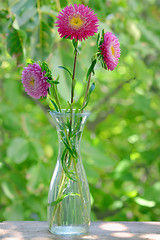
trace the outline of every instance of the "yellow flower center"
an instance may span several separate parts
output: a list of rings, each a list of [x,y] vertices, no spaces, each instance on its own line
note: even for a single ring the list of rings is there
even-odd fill
[[[115,57],[115,50],[113,46],[111,46],[112,55]]]
[[[71,26],[75,28],[76,29],[78,29],[83,25],[84,21],[79,17],[81,16],[75,16],[71,18],[70,21]]]
[[[35,81],[33,77],[30,79],[30,80],[29,84],[33,86],[34,85],[34,81]]]

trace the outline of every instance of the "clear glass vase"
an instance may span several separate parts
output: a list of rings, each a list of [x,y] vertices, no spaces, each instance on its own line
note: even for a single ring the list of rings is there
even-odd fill
[[[50,113],[56,124],[58,134],[59,144],[59,150],[57,162],[51,181],[50,186],[48,197],[48,223],[50,232],[54,234],[63,235],[78,235],[86,233],[88,231],[90,223],[90,209],[91,209],[89,188],[84,168],[81,159],[80,150],[80,146],[81,138],[84,126],[88,116],[89,116],[89,112],[77,113],[74,110],[72,113],[68,112],[66,113],[63,109],[62,113],[59,113],[52,111]]]

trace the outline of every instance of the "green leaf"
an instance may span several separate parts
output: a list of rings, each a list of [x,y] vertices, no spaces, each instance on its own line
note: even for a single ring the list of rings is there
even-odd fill
[[[25,24],[29,21],[31,20],[29,19],[33,19],[33,18],[36,14],[37,12],[35,7],[30,5],[30,7],[26,8],[26,6],[21,7],[22,10],[23,8],[23,13],[21,9],[21,13],[18,15],[16,17],[19,27],[23,26]]]
[[[67,113],[70,108],[71,110],[71,103],[68,101],[67,100],[68,107],[66,108],[65,113]]]
[[[66,194],[59,198],[57,200],[47,204],[50,206],[54,206],[61,202],[63,199],[69,196],[81,196],[77,193],[69,193],[67,194]]]
[[[19,64],[23,62],[24,56],[23,47],[24,41],[26,37],[26,35],[24,31],[23,30],[19,30],[15,29],[12,27],[10,27],[8,31],[7,40],[7,48],[9,53],[12,57],[16,58],[17,62],[17,64]]]
[[[54,82],[54,80],[52,78],[52,73],[47,63],[43,61],[41,64],[41,62],[39,63],[43,72],[44,70],[46,72],[45,75],[47,78],[48,76],[48,80]],[[57,78],[55,82],[59,81],[58,80]]]
[[[79,130],[81,129],[80,128],[81,124],[80,126],[81,122],[79,120],[79,124],[77,121],[77,125],[72,131],[70,137],[73,138],[74,136],[79,134],[79,135],[83,132]],[[78,112],[79,112],[79,111],[78,110]]]
[[[75,49],[77,49],[78,45],[78,40],[77,42],[74,38],[72,41],[72,42]]]
[[[76,158],[77,157],[77,153],[76,153],[71,149],[67,140],[67,139],[60,138],[62,139],[62,141],[69,152],[73,158]]]
[[[59,112],[58,106],[57,105],[55,101],[51,99],[50,100],[51,102],[57,112]]]
[[[89,90],[89,95],[92,93],[95,88],[95,83],[92,83],[92,84]]]
[[[28,66],[30,64],[32,64],[36,62],[32,59],[31,59],[28,61],[27,62]]]
[[[73,175],[73,173],[71,173],[68,169],[68,168],[70,166],[71,160],[71,156],[70,158],[71,154],[69,157],[69,166],[67,167],[66,163],[67,164],[65,161],[65,156],[69,155],[68,154],[68,153],[67,149],[65,149],[62,155],[61,160],[62,166],[65,173],[68,177],[70,179],[76,182],[77,180],[70,175]]]
[[[96,64],[97,60],[95,59],[94,59],[91,64],[90,68],[88,70],[86,77],[86,81],[88,81],[88,78],[91,73],[95,74],[94,73],[94,68]]]
[[[58,83],[60,82],[52,80],[52,81],[49,82],[56,84],[60,84]]]
[[[66,70],[69,74],[72,79],[73,77],[73,76],[69,69],[65,68],[67,67],[59,66],[59,68]]]
[[[96,45],[97,43],[97,48],[99,45],[100,33],[98,33],[97,40]]]
[[[91,93],[92,93],[95,88],[95,83],[92,83],[92,84],[89,90],[86,101],[85,105],[79,110],[81,111],[88,105]]]
[[[51,32],[51,28],[48,23],[43,17],[43,19],[42,21],[42,17],[39,17],[39,21],[36,21],[37,26],[36,27],[31,37],[31,57],[37,60],[42,60],[46,58],[50,54],[51,50],[52,42],[53,40]]]
[[[104,41],[104,30],[103,28],[101,35],[101,39],[100,39],[98,48],[100,48],[100,47]]]

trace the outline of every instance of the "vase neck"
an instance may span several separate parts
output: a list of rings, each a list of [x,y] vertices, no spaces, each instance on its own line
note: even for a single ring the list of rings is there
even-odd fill
[[[89,112],[77,113],[76,114],[74,110],[72,114],[71,115],[68,111],[66,114],[64,110],[62,113],[58,113],[53,111],[50,111],[50,115],[51,115],[56,125],[59,140],[62,140],[64,134],[68,139],[69,139],[72,141],[76,141],[77,144],[80,141],[85,124],[87,119],[89,115]]]

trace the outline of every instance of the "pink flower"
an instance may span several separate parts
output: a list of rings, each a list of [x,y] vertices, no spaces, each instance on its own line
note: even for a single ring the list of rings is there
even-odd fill
[[[56,24],[58,28],[58,32],[59,32],[61,38],[65,37],[66,38],[74,39],[83,41],[82,40],[84,39],[94,35],[98,30],[98,19],[96,15],[88,6],[84,6],[83,4],[78,5],[74,3],[74,6],[71,5],[67,6],[58,14]]]
[[[102,60],[105,66],[107,66],[108,70],[115,70],[113,69],[117,66],[120,55],[120,45],[118,40],[116,36],[110,32],[108,32],[104,34],[104,40],[101,44],[100,47],[100,52]]]
[[[27,92],[27,94],[34,98],[38,99],[41,97],[46,97],[48,92],[47,91],[47,90],[51,85],[46,81],[48,78],[44,76],[46,72],[44,70],[42,73],[41,67],[36,63],[32,63],[34,64],[29,64],[28,67],[24,67],[25,70],[23,70],[22,75],[22,82],[26,92]]]

